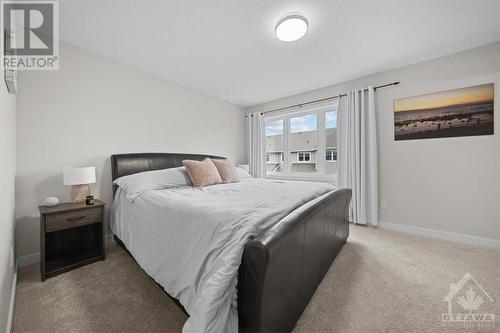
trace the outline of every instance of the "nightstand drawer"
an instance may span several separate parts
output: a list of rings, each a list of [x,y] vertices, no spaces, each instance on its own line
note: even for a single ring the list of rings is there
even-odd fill
[[[57,214],[46,214],[45,232],[52,232],[66,229],[95,223],[99,223],[103,222],[103,218],[102,214],[103,210],[102,207],[91,207],[93,208],[88,208],[57,213]]]

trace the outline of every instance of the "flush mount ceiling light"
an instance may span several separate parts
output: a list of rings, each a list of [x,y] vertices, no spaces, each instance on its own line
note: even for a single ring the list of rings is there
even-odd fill
[[[282,41],[289,42],[297,40],[304,36],[307,31],[308,27],[308,23],[307,19],[303,16],[299,14],[289,14],[278,21],[278,22],[275,28],[275,32],[278,39]]]

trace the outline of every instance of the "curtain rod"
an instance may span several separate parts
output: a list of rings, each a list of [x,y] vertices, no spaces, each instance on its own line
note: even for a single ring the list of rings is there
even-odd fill
[[[324,98],[306,102],[279,108],[260,112],[261,115],[267,113],[279,111],[291,108],[297,107],[302,108],[302,106],[321,102],[329,100],[347,96],[347,93],[346,93],[336,95]],[[400,84],[399,80],[398,82],[393,82],[373,87],[375,91],[378,89],[393,86]],[[364,89],[364,91],[368,91],[368,89]],[[244,116],[247,117],[247,115]]]

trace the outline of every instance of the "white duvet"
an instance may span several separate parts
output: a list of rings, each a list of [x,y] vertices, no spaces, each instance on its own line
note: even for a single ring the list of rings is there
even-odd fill
[[[324,183],[298,182],[248,178],[238,183],[215,185],[204,188],[182,187],[169,189],[146,191],[132,201],[126,198],[125,192],[119,188],[114,199],[112,231],[121,239],[142,268],[172,296],[178,299],[190,316],[183,328],[183,332],[238,332],[237,295],[236,288],[238,271],[244,247],[250,236],[258,235],[261,231],[271,226],[299,206],[333,190],[334,186]]]

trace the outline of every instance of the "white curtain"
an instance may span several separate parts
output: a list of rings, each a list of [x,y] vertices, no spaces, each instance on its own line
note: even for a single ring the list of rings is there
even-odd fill
[[[265,159],[264,146],[264,118],[260,112],[247,114],[246,118],[247,124],[247,151],[250,174],[257,178],[265,177],[266,173],[264,159]]]
[[[368,91],[360,90],[349,91],[346,97],[341,97],[338,109],[337,139],[338,161],[338,184],[340,188],[352,188],[351,221],[355,223],[364,224],[378,225],[378,199],[377,142],[375,104],[373,87],[368,87]]]

